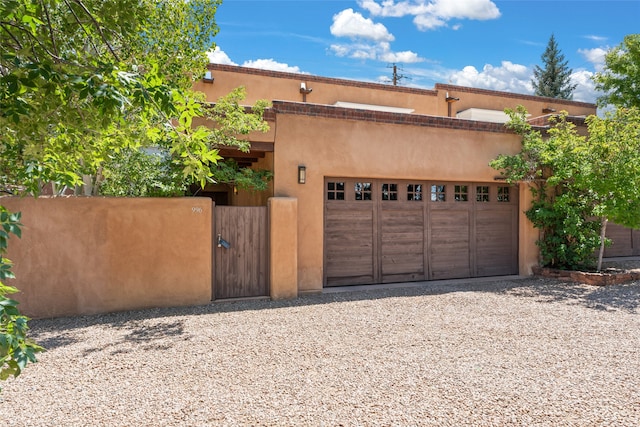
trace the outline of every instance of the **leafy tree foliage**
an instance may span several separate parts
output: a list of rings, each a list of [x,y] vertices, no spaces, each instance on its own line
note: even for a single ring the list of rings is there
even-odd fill
[[[215,182],[229,184],[245,190],[260,191],[265,191],[268,187],[268,185],[273,176],[272,172],[268,170],[256,170],[249,168],[240,168],[234,160],[225,160],[218,163],[213,171],[213,177]]]
[[[109,156],[103,167],[104,180],[99,189],[100,194],[114,196],[144,197],[149,196],[175,196],[184,194],[188,183],[181,172],[183,163],[168,151],[156,148],[150,151],[136,148],[127,148]],[[250,144],[244,137],[251,132],[263,132],[268,130],[268,125],[263,119],[264,109],[269,105],[263,101],[258,101],[249,112],[240,103],[246,95],[244,87],[239,87],[227,95],[219,98],[213,106],[203,109],[202,113],[210,120],[211,130],[209,126],[202,128],[207,132],[211,132],[211,144],[216,147],[231,145],[245,152],[249,152]],[[210,167],[209,181],[234,185],[246,190],[265,191],[273,175],[271,171],[240,168],[234,160],[218,161]]]
[[[17,308],[18,302],[7,297],[7,295],[17,292],[16,288],[5,284],[4,280],[14,278],[11,268],[11,261],[3,256],[6,252],[10,235],[21,236],[20,213],[9,213],[5,208],[0,206],[0,380],[5,380],[12,376],[17,377],[28,363],[36,361],[36,353],[45,350],[27,338],[28,326],[28,318],[20,314]]]
[[[104,166],[116,164],[141,147],[153,146],[168,154],[183,180],[204,183],[211,179],[212,169],[221,158],[217,147],[228,144],[247,150],[247,143],[240,138],[253,130],[265,129],[260,116],[265,105],[258,105],[253,115],[240,115],[238,102],[211,109],[204,105],[202,95],[191,90],[194,79],[200,78],[206,66],[206,52],[214,47],[212,40],[218,30],[214,17],[221,0],[1,0],[0,8],[0,190],[18,194],[38,195],[45,183],[53,183],[61,192],[68,188],[80,188],[89,176],[95,195],[106,173]],[[17,375],[39,347],[25,341],[26,319],[18,314],[14,301],[3,297],[14,288],[0,287],[0,380],[8,374]],[[19,234],[16,218],[3,209],[1,214],[4,231]],[[207,117],[210,111],[226,114],[225,118],[211,117],[218,128],[194,125],[194,117]],[[8,261],[3,258],[0,271],[9,278]]]
[[[532,84],[535,91],[535,95],[554,98],[567,99],[572,99],[573,92],[577,86],[576,84],[571,84],[571,79],[572,69],[570,69],[564,55],[560,50],[553,34],[552,33],[545,51],[541,57],[544,67],[536,65],[534,69],[534,77],[532,80]]]
[[[603,70],[594,76],[594,80],[596,84],[596,89],[606,93],[598,99],[598,104],[604,106],[611,104],[622,107],[635,107],[640,108],[640,34],[631,34],[626,36],[620,45],[608,51],[605,57],[605,64]]]
[[[93,175],[95,190],[103,178],[102,167],[108,156],[123,149],[154,145],[164,148],[180,161],[184,178],[203,183],[211,176],[211,168],[219,159],[217,145],[238,143],[238,139],[220,129],[212,131],[204,126],[193,127],[193,118],[206,115],[202,96],[191,91],[193,80],[200,77],[206,63],[205,52],[213,47],[212,38],[217,32],[214,16],[220,0],[29,0],[14,1],[0,2],[0,133],[4,136],[0,141],[0,178],[6,187],[19,188],[31,194],[38,194],[43,183],[54,182],[61,189],[82,185],[83,175]],[[247,125],[242,117],[234,117]]]
[[[591,116],[586,120],[590,137],[580,135],[564,113],[555,118],[546,136],[526,122],[526,111],[522,106],[515,110],[506,110],[510,117],[509,127],[522,136],[522,147],[520,153],[513,155],[500,155],[490,165],[502,172],[508,182],[527,182],[534,196],[532,207],[526,211],[527,218],[541,231],[541,237],[537,243],[541,250],[541,265],[566,269],[601,268],[602,254],[606,241],[604,237],[607,221],[612,220],[619,224],[632,227],[640,226],[640,194],[637,190],[640,186],[640,112],[636,109],[619,109],[616,113],[603,118]],[[596,264],[594,254],[599,247],[601,252]]]

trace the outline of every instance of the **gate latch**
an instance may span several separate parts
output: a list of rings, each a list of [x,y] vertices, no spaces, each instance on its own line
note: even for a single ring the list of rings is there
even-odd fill
[[[226,249],[230,249],[231,245],[228,241],[224,240],[221,236],[221,234],[218,234],[217,237],[217,247],[219,248],[223,247]]]

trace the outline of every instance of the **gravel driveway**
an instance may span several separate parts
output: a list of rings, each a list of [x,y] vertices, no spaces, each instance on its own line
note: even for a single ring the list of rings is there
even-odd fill
[[[17,379],[5,382],[0,397],[0,426],[231,426],[238,425],[303,426],[500,426],[504,425],[551,426],[640,426],[640,283],[599,288],[534,278],[463,283],[429,283],[416,287],[304,296],[294,301],[274,302],[263,300],[218,303],[192,308],[146,310],[107,315],[32,321],[33,337],[49,349]]]

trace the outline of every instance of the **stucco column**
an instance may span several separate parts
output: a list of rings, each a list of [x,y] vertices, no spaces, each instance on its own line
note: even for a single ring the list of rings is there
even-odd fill
[[[532,275],[532,267],[539,264],[539,249],[536,243],[539,236],[539,230],[535,228],[531,222],[526,216],[524,212],[531,208],[533,197],[529,185],[523,183],[519,185],[520,191],[519,198],[520,202],[519,209],[519,271],[520,275]]]
[[[298,211],[296,198],[280,197],[275,197],[268,200],[270,231],[270,295],[273,300],[297,298],[298,294],[298,265],[297,261],[298,245]]]

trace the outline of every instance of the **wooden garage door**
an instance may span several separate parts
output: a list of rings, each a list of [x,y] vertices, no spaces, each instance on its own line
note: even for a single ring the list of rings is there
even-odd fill
[[[604,254],[605,257],[619,257],[640,256],[640,230],[627,228],[620,225],[609,222],[606,228],[606,236],[613,241],[612,242],[611,246],[607,247]]]
[[[517,188],[496,184],[357,179],[330,178],[325,180],[325,286],[335,286],[513,274],[517,273]]]

